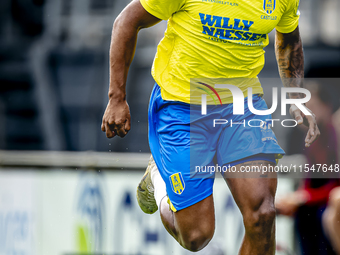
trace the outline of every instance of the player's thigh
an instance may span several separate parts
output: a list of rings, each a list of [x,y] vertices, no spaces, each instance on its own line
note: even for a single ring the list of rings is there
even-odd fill
[[[244,217],[255,212],[259,211],[268,212],[275,212],[274,203],[275,196],[277,187],[277,179],[276,173],[271,173],[264,176],[262,173],[247,173],[239,174],[241,168],[245,163],[248,166],[270,165],[274,166],[273,162],[265,161],[252,161],[237,165],[236,164],[237,172],[234,176],[228,175],[225,179],[234,198],[240,210]]]
[[[183,209],[174,213],[174,219],[176,227],[184,241],[188,242],[189,241],[201,240],[203,243],[205,240],[209,241],[212,237],[214,233],[215,227],[215,219],[214,208],[213,195],[211,195],[206,198],[202,200],[197,203]]]

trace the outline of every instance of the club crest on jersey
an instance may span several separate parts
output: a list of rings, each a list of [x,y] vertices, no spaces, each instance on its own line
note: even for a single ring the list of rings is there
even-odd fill
[[[170,179],[171,186],[173,191],[177,194],[182,194],[184,190],[185,186],[185,184],[181,173],[175,173],[169,177]]]
[[[274,12],[276,5],[276,0],[264,0],[263,7],[264,11],[268,14],[272,14]]]

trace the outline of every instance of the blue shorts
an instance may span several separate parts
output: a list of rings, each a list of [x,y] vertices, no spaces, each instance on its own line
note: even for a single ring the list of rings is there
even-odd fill
[[[150,99],[149,110],[149,143],[152,154],[161,175],[166,184],[167,192],[173,210],[180,210],[199,202],[213,193],[214,173],[206,174],[197,176],[194,170],[195,166],[206,166],[217,165],[222,166],[227,164],[234,165],[251,160],[267,160],[275,163],[275,158],[285,153],[278,144],[275,135],[268,125],[272,115],[259,116],[250,112],[247,105],[247,99],[245,99],[245,115],[233,115],[232,103],[220,106],[208,106],[207,115],[201,115],[201,106],[194,107],[186,103],[174,101],[166,101],[162,99],[160,87],[155,83]],[[268,109],[264,100],[259,95],[253,95],[253,102],[255,109],[261,110]],[[265,121],[264,127],[255,127],[239,124],[230,125],[231,120],[235,123],[247,123],[253,119],[257,119],[250,124],[256,126],[256,122]],[[214,119],[225,119],[230,124],[218,125],[212,125]]]

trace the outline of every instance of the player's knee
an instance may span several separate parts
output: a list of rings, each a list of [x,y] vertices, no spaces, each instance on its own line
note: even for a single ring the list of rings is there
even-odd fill
[[[183,238],[183,247],[193,252],[196,252],[202,249],[209,243],[212,238],[214,233],[214,229],[213,228],[202,231],[203,230],[196,230],[192,231],[189,233],[184,237]]]
[[[263,235],[270,234],[273,229],[273,225],[275,221],[276,212],[273,204],[262,204],[259,208],[255,209],[249,209],[247,213],[244,216],[244,223],[246,231],[250,234],[259,235]]]

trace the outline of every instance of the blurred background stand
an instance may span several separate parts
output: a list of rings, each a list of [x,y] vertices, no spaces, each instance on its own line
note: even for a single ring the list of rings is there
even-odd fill
[[[140,31],[135,58],[131,66],[127,84],[128,101],[130,105],[132,117],[132,129],[124,140],[116,139],[108,140],[100,130],[101,118],[107,103],[109,51],[111,31],[113,22],[122,9],[128,4],[128,0],[3,0],[0,4],[0,118],[1,122],[0,149],[17,150],[53,150],[86,151],[149,152],[147,137],[147,117],[148,99],[154,83],[150,73],[150,69],[157,45],[165,30],[166,22],[162,22],[154,27]],[[300,6],[301,17],[300,22],[300,29],[305,51],[306,77],[337,77],[340,66],[340,35],[339,22],[340,0],[314,1],[301,1]],[[264,69],[260,74],[259,78],[279,78],[273,47],[274,32],[270,33],[271,43],[266,49],[266,63]],[[279,139],[285,148],[285,133]],[[271,91],[265,87],[266,94]]]

